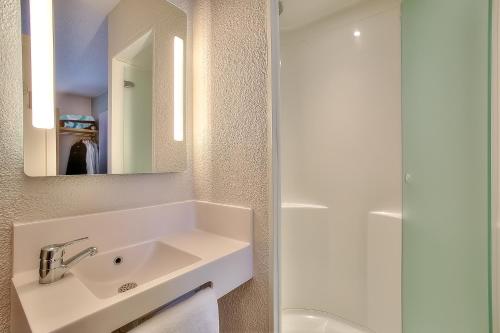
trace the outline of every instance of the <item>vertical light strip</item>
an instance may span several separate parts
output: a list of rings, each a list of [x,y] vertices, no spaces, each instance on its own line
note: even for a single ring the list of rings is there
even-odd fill
[[[32,87],[32,125],[37,128],[52,129],[54,126],[54,80],[53,21],[53,17],[52,0],[30,0],[30,21],[31,43],[31,65]]]
[[[183,141],[184,139],[184,92],[184,40],[176,36],[174,39],[174,141]]]

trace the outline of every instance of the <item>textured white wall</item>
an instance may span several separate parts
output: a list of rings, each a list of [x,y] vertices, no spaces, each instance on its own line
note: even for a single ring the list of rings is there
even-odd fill
[[[401,211],[401,85],[399,0],[374,0],[365,2],[309,26],[282,34],[282,104],[280,119],[282,158],[282,197],[284,202],[317,204],[328,206],[328,241],[323,244],[323,252],[328,256],[321,270],[311,273],[311,278],[303,283],[322,295],[315,300],[315,309],[329,312],[360,324],[366,324],[366,225],[369,211],[388,210]],[[290,297],[294,290],[282,290],[285,301],[294,301],[292,307],[308,306],[299,302],[297,297]],[[312,286],[316,274],[327,277],[321,292]],[[361,30],[361,38],[353,38],[353,31]]]
[[[188,107],[188,167],[186,172],[157,175],[103,176],[83,176],[40,178],[28,178],[23,173],[22,125],[22,78],[20,0],[0,0],[0,6],[0,60],[0,135],[0,266],[2,270],[0,277],[0,332],[9,332],[11,260],[12,224],[17,221],[31,221],[42,218],[50,218],[162,203],[194,198],[191,157],[192,143],[191,109]],[[190,0],[179,0],[181,7],[191,13]]]
[[[188,169],[184,172],[175,174],[119,176],[80,176],[32,179],[24,176],[22,158],[22,94],[20,20],[19,0],[0,0],[0,46],[0,89],[0,194],[0,265],[4,270],[0,277],[0,332],[8,332],[10,303],[9,290],[11,270],[11,226],[13,222],[94,212],[195,198],[250,207],[254,210],[255,279],[220,300],[221,328],[223,332],[266,332],[270,331],[269,270],[271,245],[269,215],[271,137],[270,133],[271,117],[269,90],[269,77],[267,25],[267,0],[196,0],[191,8],[191,0],[175,0],[193,19],[194,34],[188,33],[194,45],[193,74],[196,79],[187,83],[194,91],[188,97],[189,111],[193,96],[194,120],[188,111]],[[192,137],[192,120],[195,133]],[[192,46],[188,45],[189,55]]]
[[[195,111],[194,116],[195,140],[194,167],[196,196],[203,200],[246,206],[254,210],[254,259],[255,279],[220,300],[221,332],[267,332],[271,330],[269,271],[271,242],[270,233],[270,199],[271,117],[268,53],[267,0],[208,0],[199,2],[195,14],[195,61],[194,66],[197,79],[195,83]]]

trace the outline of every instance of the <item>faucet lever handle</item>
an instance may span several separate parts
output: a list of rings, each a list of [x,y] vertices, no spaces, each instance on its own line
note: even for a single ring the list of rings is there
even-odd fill
[[[57,244],[57,247],[64,249],[66,247],[82,241],[87,240],[90,238],[88,237],[85,237],[81,238],[69,241],[65,243]]]
[[[88,239],[88,237],[84,237],[82,238],[76,239],[65,243],[53,244],[42,247],[40,254],[40,259],[43,260],[50,260],[48,261],[57,260],[62,260],[62,256],[64,255],[64,251],[66,247],[78,242],[83,241]]]

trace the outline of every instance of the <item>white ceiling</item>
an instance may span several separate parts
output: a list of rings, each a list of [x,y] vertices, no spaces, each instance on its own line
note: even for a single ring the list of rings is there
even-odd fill
[[[54,0],[55,38],[56,74],[56,91],[86,96],[98,96],[107,90],[108,77],[108,43],[107,16],[120,0]]]
[[[296,29],[321,19],[343,9],[365,0],[282,0],[284,10],[280,18],[280,27],[284,30],[291,30]]]

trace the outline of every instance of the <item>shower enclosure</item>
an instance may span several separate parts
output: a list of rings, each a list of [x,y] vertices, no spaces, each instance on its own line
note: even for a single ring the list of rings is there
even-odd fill
[[[491,103],[490,98],[491,56],[491,3],[487,0],[321,0],[314,1],[284,0],[274,4],[275,20],[273,46],[275,69],[274,96],[279,102],[275,116],[279,172],[276,192],[280,202],[276,229],[278,301],[274,318],[281,332],[338,333],[493,333],[491,199]]]

